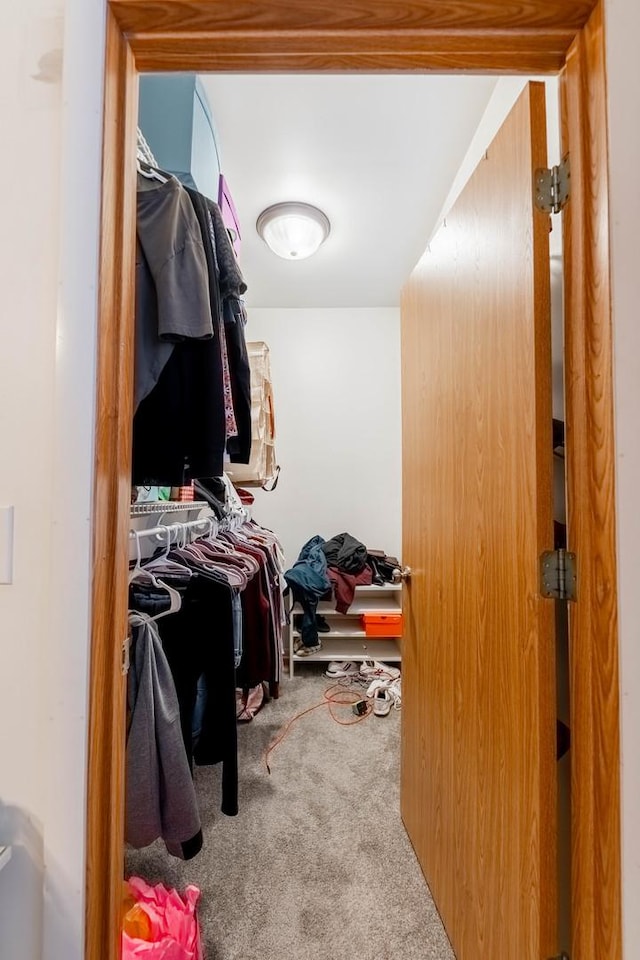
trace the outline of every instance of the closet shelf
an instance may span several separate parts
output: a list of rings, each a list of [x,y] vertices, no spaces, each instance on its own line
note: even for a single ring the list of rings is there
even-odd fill
[[[208,508],[209,504],[205,501],[187,501],[183,502],[171,501],[151,501],[132,504],[130,508],[130,518],[151,515],[158,515],[166,513],[170,513],[190,511],[198,511]]]
[[[293,655],[293,659],[296,663],[309,662],[326,662],[334,660],[344,660],[361,661],[367,659],[374,659],[386,662],[401,662],[401,654],[399,641],[389,640],[368,639],[363,643],[354,638],[334,639],[328,634],[321,635],[322,649],[316,653],[306,656]]]
[[[366,599],[358,600],[357,597],[348,609],[347,616],[359,616],[365,613],[379,613],[384,614],[401,612],[400,604],[393,598],[380,598],[370,597]],[[318,603],[317,614],[325,617],[346,616],[337,611],[333,605],[332,601]],[[300,612],[299,607],[296,606],[293,613]]]
[[[289,675],[294,677],[294,664],[307,660],[321,662],[336,660],[349,660],[360,661],[368,659],[396,662],[401,662],[401,638],[368,636],[363,628],[362,615],[366,613],[376,615],[402,614],[402,585],[386,584],[357,587],[354,599],[346,614],[338,612],[333,601],[325,601],[318,604],[317,614],[326,618],[331,631],[318,633],[322,650],[309,656],[300,656],[294,653],[294,641],[300,638],[299,623],[294,624],[294,616],[299,616],[302,611],[299,603],[294,604],[288,630]]]
[[[399,583],[390,583],[386,582],[383,584],[360,585],[356,586],[356,595],[361,594],[369,594],[395,592],[401,592],[403,584]]]
[[[343,629],[333,629],[328,633],[321,632],[319,635],[322,640],[334,638],[366,638],[366,632],[363,630],[356,627],[347,628]],[[294,629],[293,634],[294,639],[301,636],[300,631]]]

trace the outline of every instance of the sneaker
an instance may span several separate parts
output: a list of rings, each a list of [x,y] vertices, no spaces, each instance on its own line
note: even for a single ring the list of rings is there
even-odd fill
[[[387,689],[392,699],[394,709],[399,710],[401,709],[401,678],[398,678],[391,683],[390,683]]]
[[[317,644],[312,646],[308,646],[302,645],[298,650],[296,654],[299,657],[305,657],[310,656],[319,652],[322,650],[322,643]]]
[[[351,661],[333,661],[329,663],[326,672],[326,676],[332,678],[354,677],[359,675],[359,668],[358,664]]]
[[[378,678],[374,678],[366,690],[366,698],[374,698],[378,689],[388,689],[392,681],[388,679]]]
[[[390,712],[392,705],[392,698],[387,687],[379,687],[375,692],[373,703],[373,711],[376,716],[387,716]]]
[[[360,666],[360,674],[364,679],[373,680],[377,678],[391,681],[400,677],[401,671],[396,667],[373,660],[364,660]]]

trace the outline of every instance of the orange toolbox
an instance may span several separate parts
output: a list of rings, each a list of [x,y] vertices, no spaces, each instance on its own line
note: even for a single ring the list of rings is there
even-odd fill
[[[401,613],[393,614],[370,612],[362,614],[362,622],[367,637],[393,638],[398,637],[402,637],[403,631],[403,617]]]

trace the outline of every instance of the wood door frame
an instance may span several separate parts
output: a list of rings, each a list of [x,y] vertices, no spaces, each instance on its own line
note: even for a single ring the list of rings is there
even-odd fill
[[[618,664],[612,354],[607,177],[606,81],[602,5],[594,0],[526,0],[516,5],[495,0],[347,0],[346,4],[245,0],[229,5],[216,0],[107,0],[102,213],[100,263],[87,823],[85,960],[116,960],[118,955],[124,827],[124,682],[121,669],[122,643],[126,633],[126,587],[130,489],[134,307],[135,193],[134,147],[138,72],[142,71],[437,72],[560,74],[563,142],[572,159],[573,194],[565,216],[565,365],[567,420],[568,542],[579,558],[579,598],[571,615],[572,783],[573,954],[581,960],[618,960],[621,956],[621,899]]]

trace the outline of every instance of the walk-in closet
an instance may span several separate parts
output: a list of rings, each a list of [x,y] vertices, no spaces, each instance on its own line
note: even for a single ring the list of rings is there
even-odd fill
[[[148,916],[182,915],[185,957],[274,958],[284,953],[313,960],[351,950],[366,958],[453,958],[453,949],[425,878],[411,801],[400,802],[401,740],[405,751],[403,779],[412,778],[410,752],[421,724],[414,707],[402,718],[405,624],[420,644],[406,587],[413,574],[402,553],[412,534],[402,530],[402,432],[411,420],[405,405],[403,420],[400,303],[411,324],[412,267],[447,240],[447,219],[478,164],[499,144],[499,126],[515,101],[546,114],[552,153],[559,153],[557,83],[528,92],[523,81],[469,78],[307,76],[292,84],[289,76],[152,74],[140,78],[137,143],[136,325],[128,637],[125,651],[128,697],[124,958],[160,933],[149,928]],[[557,268],[543,282],[552,285],[557,538],[564,547],[562,247],[557,226],[551,242]],[[567,754],[566,645],[558,615],[558,718]],[[568,839],[569,790],[567,761],[560,769],[559,812]],[[568,892],[567,851],[558,853],[559,887]],[[561,937],[567,937],[568,903],[561,897]],[[415,677],[421,655],[410,650],[409,667]],[[420,130],[408,119],[420,113],[425,117]]]
[[[282,77],[167,75],[141,76],[137,135],[136,320],[127,671],[124,957],[162,934],[147,921],[179,910],[185,955],[223,958],[336,955],[347,941],[366,957],[453,957],[451,946],[400,818],[400,733],[402,702],[403,585],[410,573],[402,562],[400,287],[422,248],[495,88],[495,82],[414,78],[307,77],[302,91]],[[409,131],[405,111],[410,104],[430,111],[430,127],[441,129],[442,156],[437,157],[426,129],[412,147],[433,169],[428,186],[418,163],[407,170],[398,147]],[[427,206],[423,215],[405,216],[411,194]],[[458,123],[444,125],[453,98]]]

